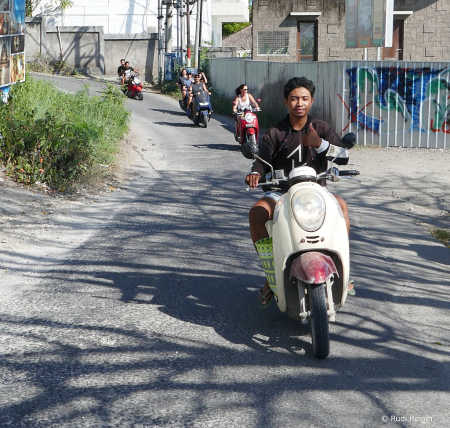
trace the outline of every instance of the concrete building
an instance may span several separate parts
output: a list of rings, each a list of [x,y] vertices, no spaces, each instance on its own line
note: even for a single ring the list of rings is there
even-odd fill
[[[291,62],[325,61],[340,59],[364,59],[364,48],[346,49],[345,31],[346,21],[345,0],[253,0],[253,59],[274,61]],[[448,31],[449,27],[448,18],[450,10],[450,0],[394,0],[394,27],[392,48],[367,48],[367,59],[418,61],[449,61],[450,56]]]
[[[47,26],[78,27],[103,27],[104,34],[128,34],[157,33],[158,0],[73,0],[73,6],[64,10],[57,10],[51,0],[43,0],[33,12],[33,16],[42,16],[47,18]],[[211,42],[213,46],[221,46],[222,40],[222,22],[249,22],[248,0],[203,0],[202,23],[202,41]],[[190,0],[191,20],[190,40],[193,46],[195,42],[195,25],[197,18],[198,0]],[[176,8],[173,8],[172,50],[176,50],[177,44],[176,36],[177,32],[177,23]],[[184,16],[181,27],[186,31],[186,18]],[[169,0],[163,0],[163,11],[165,16],[165,7]],[[172,0],[175,6],[180,4],[180,0]]]
[[[249,22],[249,0],[211,0],[212,2],[211,12],[212,26],[212,43],[214,47],[222,47],[222,23],[227,22]]]

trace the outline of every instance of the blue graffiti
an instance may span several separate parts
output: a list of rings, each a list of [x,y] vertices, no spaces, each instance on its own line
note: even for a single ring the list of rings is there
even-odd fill
[[[429,68],[406,68],[384,67],[373,68],[365,67],[346,69],[350,79],[349,117],[351,122],[356,124],[360,128],[365,128],[377,134],[382,132],[429,131],[450,133],[450,108],[447,103],[450,93],[450,69],[433,70]]]

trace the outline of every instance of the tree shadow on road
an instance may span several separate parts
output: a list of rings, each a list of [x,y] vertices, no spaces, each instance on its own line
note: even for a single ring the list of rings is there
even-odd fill
[[[420,256],[400,257],[419,232],[406,224],[397,226],[395,242],[390,227],[380,229],[377,222],[352,226],[352,264],[358,286],[356,297],[350,297],[331,328],[331,356],[322,362],[312,356],[308,328],[280,313],[274,304],[262,312],[257,305],[257,291],[264,281],[248,234],[247,215],[252,199],[229,179],[213,178],[206,183],[179,171],[166,173],[116,215],[115,222],[79,248],[70,259],[48,271],[38,286],[24,294],[21,304],[26,310],[27,316],[1,315],[0,322],[4,346],[0,366],[11,392],[0,413],[0,425],[25,426],[131,426],[135,425],[216,426],[325,426],[330,419],[338,427],[361,426],[361,411],[342,411],[342,401],[351,401],[356,407],[364,405],[364,421],[380,421],[382,415],[405,413],[426,414],[426,409],[436,415],[436,423],[444,422],[431,398],[450,393],[447,368],[441,361],[449,361],[448,346],[436,345],[436,336],[448,341],[448,327],[442,323],[420,330],[421,320],[435,320],[450,308],[450,291],[445,267]],[[364,193],[354,192],[350,208],[354,215],[383,216],[389,219],[389,209],[378,204],[367,206]],[[406,334],[412,328],[417,334]]]

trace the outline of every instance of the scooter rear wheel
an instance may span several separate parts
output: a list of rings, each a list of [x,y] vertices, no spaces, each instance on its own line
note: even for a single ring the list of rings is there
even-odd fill
[[[329,338],[329,328],[326,297],[325,288],[325,284],[310,284],[308,287],[308,294],[310,317],[309,323],[310,323],[313,352],[314,356],[319,359],[325,359],[329,354],[330,347]]]

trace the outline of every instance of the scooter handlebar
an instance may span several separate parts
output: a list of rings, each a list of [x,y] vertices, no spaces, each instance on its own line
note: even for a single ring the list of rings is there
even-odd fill
[[[360,172],[356,170],[339,170],[339,176],[343,177],[348,176],[355,176],[360,174]]]

